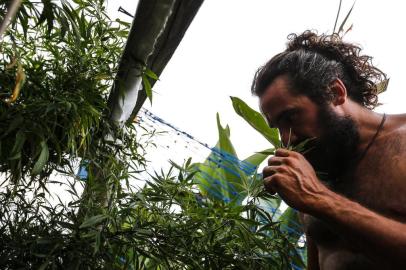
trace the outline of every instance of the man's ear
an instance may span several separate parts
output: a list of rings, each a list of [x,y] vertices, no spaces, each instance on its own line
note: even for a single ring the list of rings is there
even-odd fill
[[[329,88],[332,93],[334,98],[333,99],[332,103],[336,106],[341,105],[346,101],[347,97],[347,90],[343,82],[338,78],[334,79],[329,86]]]

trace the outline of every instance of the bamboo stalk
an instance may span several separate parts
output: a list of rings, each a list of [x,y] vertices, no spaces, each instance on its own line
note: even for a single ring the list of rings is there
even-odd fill
[[[6,15],[1,23],[0,28],[0,42],[2,41],[3,37],[4,34],[11,21],[15,16],[21,4],[22,0],[13,0],[10,6],[9,7]]]

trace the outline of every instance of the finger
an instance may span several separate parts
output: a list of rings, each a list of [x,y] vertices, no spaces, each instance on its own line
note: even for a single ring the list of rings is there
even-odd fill
[[[286,170],[285,166],[281,165],[277,166],[268,166],[264,167],[263,172],[263,179],[264,179],[275,174],[276,173],[282,173],[286,172]]]
[[[284,157],[280,157],[272,156],[274,157],[270,157],[268,160],[268,165],[271,166],[280,165],[284,163]]]
[[[276,193],[277,193],[277,175],[275,174],[273,175],[268,177],[264,179],[264,186],[266,191],[273,195]]]
[[[266,178],[274,174],[275,172],[276,174],[276,170],[275,166],[267,166],[265,167],[264,168],[262,173],[264,181],[265,179]]]
[[[280,157],[288,157],[292,152],[292,151],[282,148],[280,148],[275,151],[275,156]]]

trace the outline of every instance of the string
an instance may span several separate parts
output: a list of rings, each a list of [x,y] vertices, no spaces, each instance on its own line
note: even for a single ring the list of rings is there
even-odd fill
[[[381,121],[380,124],[377,129],[373,137],[363,152],[360,156],[359,160],[358,158],[358,163],[363,159],[372,145],[375,141],[377,137],[382,129],[386,119],[386,114],[384,113]]]

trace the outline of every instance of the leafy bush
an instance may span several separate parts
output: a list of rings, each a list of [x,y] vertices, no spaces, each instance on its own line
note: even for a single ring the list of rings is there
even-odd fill
[[[34,2],[24,1],[15,21],[13,28],[8,31],[1,46],[0,93],[2,100],[0,107],[0,172],[12,172],[8,175],[14,183],[26,177],[46,178],[50,172],[59,166],[67,165],[71,157],[84,157],[104,134],[112,128],[103,119],[107,109],[106,99],[114,79],[124,41],[122,36],[128,34],[128,24],[109,21],[101,1],[78,1],[74,7],[64,0],[58,4],[50,1]],[[4,1],[2,7],[3,11],[5,7]]]
[[[280,228],[283,222],[275,221],[272,215],[258,204],[259,200],[274,202],[275,198],[263,193],[261,180],[254,174],[244,179],[250,184],[241,189],[247,199],[226,202],[213,199],[197,182],[197,164],[176,165],[168,174],[161,173],[150,177],[145,187],[136,190],[131,183],[145,171],[144,147],[146,143],[131,125],[121,129],[108,122],[107,95],[113,81],[129,25],[120,21],[114,22],[107,17],[103,1],[75,1],[72,5],[66,1],[43,1],[39,2],[24,1],[1,46],[0,93],[0,178],[0,269],[260,269],[290,269],[291,256],[295,256],[295,245],[287,233]],[[76,174],[78,167],[85,168],[88,174],[84,181]],[[60,198],[62,188],[72,196],[68,199]],[[1,1],[0,8],[4,10],[9,1]]]

